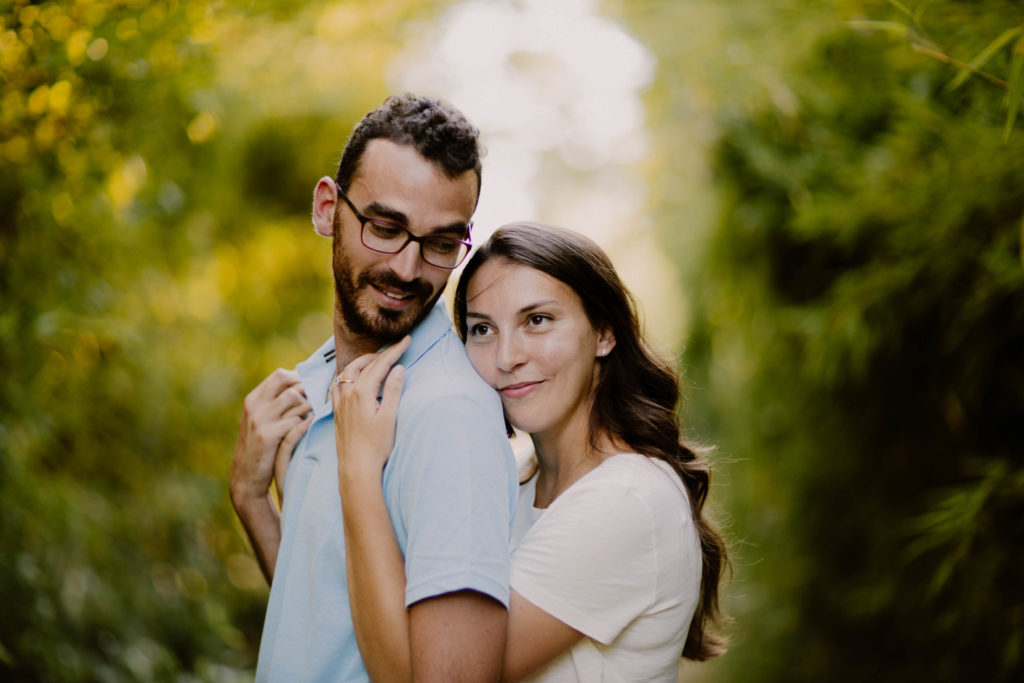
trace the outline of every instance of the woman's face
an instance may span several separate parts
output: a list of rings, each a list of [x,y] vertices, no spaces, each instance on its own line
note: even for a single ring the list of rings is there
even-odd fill
[[[510,421],[516,428],[536,436],[563,429],[568,424],[587,420],[598,375],[597,357],[607,354],[615,344],[612,335],[595,329],[585,313],[580,297],[566,284],[540,271],[499,258],[487,262],[476,271],[467,287],[467,353],[476,370],[500,395]]]

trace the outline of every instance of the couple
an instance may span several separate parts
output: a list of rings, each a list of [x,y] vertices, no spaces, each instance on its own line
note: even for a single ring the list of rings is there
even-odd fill
[[[632,301],[600,247],[574,232],[526,223],[501,227],[471,258],[455,290],[456,337],[440,296],[452,271],[469,253],[470,222],[479,194],[481,170],[476,131],[460,113],[437,101],[407,95],[388,99],[358,124],[344,149],[335,180],[322,178],[314,191],[313,221],[318,233],[331,237],[335,288],[334,336],[293,372],[278,370],[247,395],[231,475],[231,499],[271,588],[257,671],[258,681],[467,680],[676,680],[679,656],[701,660],[721,653],[721,641],[704,627],[717,617],[717,589],[725,554],[722,541],[700,514],[709,487],[706,466],[679,438],[676,377],[644,347]],[[506,434],[507,422],[532,436],[537,464],[520,485]],[[282,513],[269,493],[272,479],[281,497]]]

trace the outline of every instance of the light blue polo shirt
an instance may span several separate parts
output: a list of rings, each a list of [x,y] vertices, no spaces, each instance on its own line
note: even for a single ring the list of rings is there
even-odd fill
[[[466,589],[482,592],[509,606],[509,538],[517,495],[517,476],[497,394],[474,371],[454,331],[442,299],[412,333],[412,343],[399,362],[407,368],[397,419],[396,443],[383,474],[385,501],[405,561],[407,606],[426,598]],[[314,412],[314,421],[297,447],[286,478],[282,524],[282,536],[260,648],[256,680],[270,682],[369,681],[355,639],[349,606],[332,405],[328,391],[336,369],[333,337],[296,368]]]

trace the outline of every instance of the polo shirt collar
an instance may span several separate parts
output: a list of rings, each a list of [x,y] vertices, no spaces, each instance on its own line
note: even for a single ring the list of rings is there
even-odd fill
[[[336,364],[336,354],[335,341],[333,333],[323,345],[307,359],[296,366],[302,385],[306,392],[307,399],[313,407],[314,419],[318,419],[332,414],[333,410],[329,390],[335,374]],[[416,326],[411,333],[412,340],[409,348],[403,353],[398,362],[409,370],[431,347],[451,330],[451,322],[443,297],[435,303],[425,319]]]

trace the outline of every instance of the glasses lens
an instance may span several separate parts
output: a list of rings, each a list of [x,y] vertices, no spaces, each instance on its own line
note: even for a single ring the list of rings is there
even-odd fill
[[[363,224],[361,234],[363,243],[367,248],[381,253],[392,254],[399,252],[407,245],[412,237],[410,233],[402,227],[388,222],[367,218]],[[448,269],[456,268],[468,254],[470,247],[459,240],[440,237],[429,237],[416,240],[420,245],[420,253],[423,260],[429,264]]]
[[[428,238],[421,241],[421,248],[422,258],[429,264],[448,269],[457,267],[465,257],[469,250],[468,246],[459,241],[445,238]]]
[[[395,253],[403,247],[407,240],[407,233],[402,227],[385,222],[368,219],[363,225],[362,236],[365,246],[376,251],[387,253]]]

